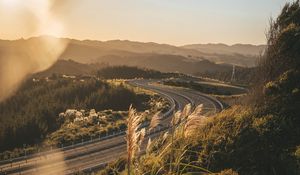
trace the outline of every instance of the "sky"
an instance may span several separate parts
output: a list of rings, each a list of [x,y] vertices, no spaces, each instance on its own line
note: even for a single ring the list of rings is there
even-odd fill
[[[0,0],[0,38],[9,40],[41,35],[53,35],[59,37],[68,37],[82,40],[87,39],[106,41],[115,39],[163,43],[177,45],[181,45],[199,43],[218,43],[233,44],[237,43],[258,44],[262,44],[266,43],[265,34],[268,28],[269,18],[277,16],[285,3],[292,0]]]

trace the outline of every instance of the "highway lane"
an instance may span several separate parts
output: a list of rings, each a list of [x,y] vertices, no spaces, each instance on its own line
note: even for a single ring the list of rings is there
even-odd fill
[[[119,135],[106,140],[102,140],[79,146],[65,150],[59,150],[55,152],[51,152],[46,155],[37,155],[34,157],[28,159],[26,164],[25,160],[15,162],[11,164],[0,165],[0,171],[5,172],[8,174],[34,174],[38,172],[40,174],[71,174],[81,170],[86,170],[114,160],[125,154],[126,148],[124,137],[124,133],[119,133]],[[186,104],[190,103],[194,105],[203,104],[207,113],[212,114],[219,111],[221,107],[215,100],[208,97],[195,91],[182,88],[172,88],[160,85],[159,86],[152,84],[155,81],[143,80],[129,81],[130,84],[139,86],[156,92],[174,102],[174,110],[181,110]],[[164,122],[167,126],[170,120],[170,117],[166,117]],[[153,137],[160,134],[156,133],[150,136]]]
[[[157,83],[157,81],[153,80],[136,80],[135,83],[140,86],[153,91],[157,91],[157,93],[166,92],[168,93],[166,94],[172,94],[172,99],[176,96],[184,97],[180,99],[187,99],[187,101],[181,101],[176,110],[182,110],[182,109],[187,103],[191,103],[194,107],[200,104],[204,105],[203,109],[205,116],[213,115],[214,114],[221,111],[224,107],[223,107],[222,103],[215,98],[200,92],[187,88],[168,86]]]

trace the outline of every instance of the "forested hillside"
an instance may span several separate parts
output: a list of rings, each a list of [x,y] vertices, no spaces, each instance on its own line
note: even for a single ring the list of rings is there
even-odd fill
[[[172,73],[164,73],[157,71],[149,69],[144,69],[136,67],[124,66],[110,66],[101,69],[97,72],[97,76],[107,79],[125,79],[144,78],[165,78],[173,76],[177,76],[180,74]]]
[[[62,123],[60,123],[58,116],[59,113],[66,111],[66,109],[95,109],[98,111],[106,109],[121,110],[126,111],[131,104],[141,109],[145,100],[143,96],[139,96],[134,92],[122,86],[113,86],[105,82],[94,79],[89,79],[82,81],[72,79],[56,78],[58,79],[46,80],[42,79],[33,81],[29,80],[25,82],[15,95],[5,101],[0,103],[0,151],[11,149],[17,147],[21,147],[25,144],[33,144],[38,143],[49,133],[58,129]],[[122,102],[118,101],[122,98]]]

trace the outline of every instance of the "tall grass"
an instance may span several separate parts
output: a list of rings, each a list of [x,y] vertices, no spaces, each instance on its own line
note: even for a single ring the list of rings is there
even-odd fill
[[[202,125],[204,125],[207,118],[201,114],[203,108],[203,104],[201,104],[197,106],[191,115],[188,116],[184,126],[183,132],[185,137],[187,137],[191,134],[198,128]]]
[[[149,131],[151,131],[152,130],[161,124],[161,120],[162,120],[161,116],[161,112],[160,111],[156,113],[155,113],[151,120],[150,124],[149,128],[150,126]]]
[[[146,149],[146,154],[149,154],[151,150],[149,149],[151,149],[151,145],[152,141],[150,137],[148,140],[148,141]]]
[[[130,106],[128,114],[127,123],[126,139],[127,143],[127,174],[130,175],[132,170],[133,159],[135,158],[136,154],[136,153],[140,151],[140,146],[145,136],[145,129],[140,129],[141,123],[143,116],[137,114],[135,109]]]
[[[171,146],[170,144],[171,148],[170,160],[169,167],[169,173],[173,172],[172,171],[173,165],[172,165],[174,157],[173,158],[174,150],[174,138],[176,126],[182,122],[180,121],[183,121],[186,116],[188,116],[190,112],[192,107],[191,104],[187,104],[184,108],[182,112],[178,111],[174,114],[172,119],[171,122]]]
[[[127,173],[128,175],[132,174],[141,175],[157,175],[166,174],[179,175],[189,173],[202,173],[211,174],[211,172],[206,169],[201,167],[197,161],[188,161],[191,156],[199,155],[201,151],[191,147],[189,140],[191,135],[183,133],[186,129],[190,132],[194,132],[194,128],[197,125],[202,127],[204,120],[199,123],[197,117],[203,118],[202,114],[201,116],[203,105],[199,105],[193,110],[191,105],[189,104],[184,107],[182,112],[178,111],[173,115],[172,124],[172,129],[161,134],[161,136],[154,140],[148,139],[148,143],[146,147],[146,154],[140,157],[137,156],[141,145],[145,135],[145,130],[141,129],[142,115],[137,115],[136,110],[131,107],[129,109],[128,117],[127,121],[128,129],[126,133],[127,147],[127,172],[125,168],[118,172],[123,174]],[[157,113],[152,117],[154,126],[161,122],[159,113]]]
[[[185,170],[188,167],[196,169],[201,169],[201,171],[209,172],[208,170],[204,169],[201,167],[194,166],[191,162],[187,164],[183,162],[185,158],[185,155],[192,151],[190,150],[189,150],[187,145],[185,145],[186,140],[188,136],[194,132],[197,128],[204,124],[206,117],[202,115],[203,104],[198,105],[193,111],[192,106],[191,104],[187,104],[184,108],[182,112],[176,112],[173,117],[172,124],[173,126],[171,138],[171,146],[170,144],[171,150],[169,168],[169,174],[182,174]]]

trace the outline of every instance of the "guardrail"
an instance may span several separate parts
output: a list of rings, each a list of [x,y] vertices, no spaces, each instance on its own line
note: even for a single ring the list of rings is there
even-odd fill
[[[70,171],[67,173],[65,174],[69,175],[74,174],[80,172],[90,173],[101,169],[107,165],[109,163],[105,162],[104,163],[100,163],[97,165],[79,169],[75,171]],[[146,133],[146,137],[152,135],[156,134],[157,133],[161,133],[159,132],[170,130],[172,126],[169,124],[170,125],[162,126],[158,126],[158,127],[153,129],[151,132],[147,131]]]
[[[33,160],[30,160],[26,162],[22,162],[16,163],[13,165],[9,165],[1,168],[0,173],[1,174],[6,174],[15,173],[23,171],[34,168],[38,161],[43,160],[42,159],[42,158],[47,160],[49,158],[41,155],[39,155],[38,157],[37,155],[38,160],[37,159]],[[166,125],[168,126],[159,126],[150,131],[148,129],[146,132],[146,136],[152,135],[166,130],[169,129],[170,129],[170,125]],[[79,169],[81,170],[79,171],[94,170],[98,167],[99,169],[99,166],[93,166],[91,167]],[[71,159],[85,155],[89,155],[90,153],[89,151],[88,153],[84,153],[81,155],[75,155],[77,156],[71,158],[69,157],[65,159],[67,160]],[[121,131],[117,133],[113,136],[118,136],[125,135],[125,131]],[[115,145],[110,145],[109,148],[116,147],[114,146],[119,146],[119,143]],[[93,153],[97,152],[100,150],[92,150]],[[67,174],[72,174],[76,172],[71,172]],[[108,148],[101,148],[101,150],[106,149]],[[102,165],[105,165],[107,163],[102,163]],[[32,163],[31,164],[31,165],[28,164]],[[106,139],[108,139],[107,137]],[[53,153],[55,153],[54,151]]]

